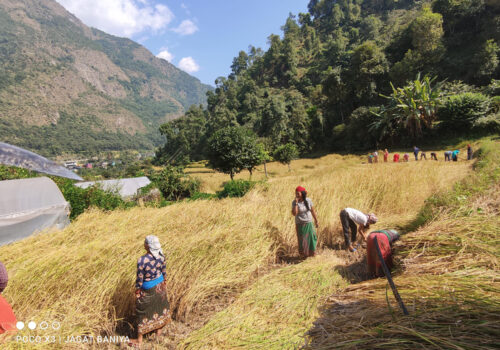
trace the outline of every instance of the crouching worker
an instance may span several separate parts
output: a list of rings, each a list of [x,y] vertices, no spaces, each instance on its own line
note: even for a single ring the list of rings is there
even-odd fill
[[[396,230],[390,229],[384,229],[371,232],[368,236],[367,241],[367,259],[368,271],[370,275],[380,277],[384,275],[380,261],[377,252],[375,242],[375,238],[376,238],[382,254],[383,259],[388,268],[391,269],[393,265],[392,256],[392,244],[400,238],[399,234]]]
[[[356,241],[357,231],[359,231],[365,241],[366,239],[364,232],[369,228],[371,224],[375,224],[378,219],[373,213],[369,214],[365,214],[358,210],[351,208],[344,208],[340,213],[340,218],[343,230],[343,233],[347,249],[351,252],[355,252],[356,250],[353,245]],[[351,232],[351,237],[349,237],[349,229]]]
[[[143,335],[156,330],[156,336],[160,336],[163,327],[167,325],[171,320],[169,303],[167,298],[166,283],[165,279],[166,275],[166,267],[165,258],[158,237],[150,235],[145,238],[144,247],[147,253],[139,258],[137,263],[136,296],[136,320],[135,324],[138,336],[137,339],[131,339],[130,346],[138,347],[142,344]]]
[[[3,339],[2,335],[12,333],[16,331],[16,325],[17,321],[12,309],[8,302],[0,295],[0,344]],[[6,287],[8,282],[8,276],[7,271],[4,265],[0,261],[0,292],[1,294]]]

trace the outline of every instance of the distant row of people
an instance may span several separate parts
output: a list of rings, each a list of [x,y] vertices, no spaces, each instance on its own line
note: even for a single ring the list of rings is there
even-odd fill
[[[353,208],[346,208],[340,211],[340,218],[346,249],[350,252],[356,252],[359,247],[359,244],[355,246],[358,232],[367,243],[367,261],[369,274],[381,276],[381,263],[376,250],[375,239],[376,238],[384,261],[389,268],[392,266],[392,243],[399,239],[399,233],[395,230],[389,229],[374,231],[367,235],[365,234],[372,224],[376,223],[378,219],[374,213],[367,214]],[[292,214],[295,218],[295,222],[299,254],[303,257],[308,257],[315,256],[318,239],[315,228],[319,227],[318,219],[312,201],[307,195],[306,189],[299,185],[295,190],[295,198],[292,202]]]
[[[457,149],[451,151],[444,151],[444,161],[458,161],[458,157],[461,150]],[[427,160],[427,156],[425,151],[420,150],[418,147],[414,146],[413,153],[416,161],[418,161],[420,156],[420,160]],[[404,162],[408,162],[410,157],[409,153],[404,153],[401,161],[399,152],[393,155],[393,162],[398,162],[402,161]],[[378,163],[378,151],[374,151],[374,152],[368,155],[368,163]],[[467,147],[467,160],[472,160],[473,156],[473,152],[470,143]],[[384,162],[388,162],[389,158],[389,153],[386,148],[383,153]],[[431,151],[430,156],[430,160],[438,160],[437,153]]]

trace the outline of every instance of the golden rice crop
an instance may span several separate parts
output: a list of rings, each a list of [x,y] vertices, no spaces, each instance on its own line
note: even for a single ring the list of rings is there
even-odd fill
[[[385,279],[376,279],[353,285],[329,297],[321,315],[308,333],[306,349],[497,349],[500,335],[500,322],[497,315],[500,305],[500,272],[498,259],[500,255],[499,218],[500,199],[498,195],[500,167],[500,142],[483,142],[481,149],[482,157],[475,166],[476,172],[452,191],[434,201],[432,205],[442,205],[437,215],[432,221],[418,230],[405,235],[396,245],[398,267],[394,274],[394,280],[410,312],[410,316],[403,316],[389,291]]]
[[[251,295],[263,287],[261,276],[269,271],[269,266],[279,257],[296,254],[296,242],[294,224],[290,211],[295,187],[300,184],[306,187],[315,205],[320,222],[319,237],[321,245],[332,245],[340,240],[339,210],[347,206],[377,213],[381,227],[404,223],[411,219],[430,194],[448,187],[471,171],[467,162],[425,162],[362,164],[359,157],[332,155],[317,159],[294,160],[291,173],[283,165],[269,164],[268,170],[273,176],[266,184],[258,186],[243,198],[179,203],[163,208],[136,208],[108,213],[92,210],[82,215],[65,230],[48,234],[40,234],[19,242],[0,248],[0,257],[9,270],[10,282],[3,295],[11,302],[19,320],[28,321],[56,320],[62,323],[58,331],[21,330],[20,335],[37,334],[58,336],[112,334],[119,320],[132,313],[136,260],[143,252],[143,240],[146,235],[155,234],[160,238],[167,256],[168,287],[172,310],[178,319],[190,322],[201,317],[207,318],[234,297],[246,290]],[[313,310],[303,310],[293,333],[296,340],[297,329],[304,330],[315,316],[318,303],[336,286],[341,285],[337,272],[327,268],[333,258],[326,255],[283,270],[283,276],[277,271],[271,273],[278,278],[306,278],[309,267],[320,274],[331,273],[315,283],[321,287],[308,305]],[[209,181],[215,176],[219,184],[230,177],[217,174],[205,174]],[[23,344],[13,342],[6,344],[6,348],[23,348]],[[65,343],[53,346],[65,348],[73,346]],[[300,308],[303,300],[299,298],[294,305]],[[270,293],[279,289],[277,281]],[[263,318],[269,323],[281,321]],[[277,295],[287,300],[287,295]],[[258,300],[265,305],[267,300]]]

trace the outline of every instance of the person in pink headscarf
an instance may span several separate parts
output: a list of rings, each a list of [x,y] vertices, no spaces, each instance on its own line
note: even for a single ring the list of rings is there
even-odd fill
[[[304,187],[298,186],[295,191],[295,198],[292,202],[292,214],[295,218],[296,230],[298,242],[299,252],[300,255],[305,257],[314,256],[315,254],[317,242],[317,237],[315,229],[319,226],[317,218],[312,201],[307,196],[307,192]],[[312,223],[314,219],[315,228]]]

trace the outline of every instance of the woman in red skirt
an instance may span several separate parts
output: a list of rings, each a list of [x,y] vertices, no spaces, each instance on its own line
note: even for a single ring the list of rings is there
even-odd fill
[[[367,260],[368,270],[370,274],[379,277],[384,275],[381,267],[381,263],[378,256],[375,244],[375,238],[377,238],[378,244],[380,248],[382,255],[384,261],[389,269],[393,266],[392,255],[392,244],[401,237],[396,230],[390,229],[384,229],[371,232],[367,238]]]

